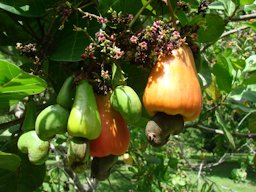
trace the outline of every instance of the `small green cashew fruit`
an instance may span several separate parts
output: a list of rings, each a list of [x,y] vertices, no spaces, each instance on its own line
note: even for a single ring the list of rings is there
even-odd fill
[[[48,156],[49,149],[50,143],[47,141],[43,141],[39,138],[34,130],[28,132],[26,132],[22,134],[19,138],[17,145],[18,145],[18,149],[23,153],[28,153],[28,157],[30,162],[36,165],[40,165],[44,163],[47,160]]]
[[[68,164],[76,173],[83,173],[88,166],[87,157],[87,153],[89,156],[88,140],[81,138],[74,137],[69,141],[68,148],[67,156]]]
[[[36,118],[35,127],[36,132],[39,138],[45,141],[47,141],[51,139],[57,134],[63,134],[66,132],[67,128],[67,124],[69,116],[69,111],[58,104],[54,104],[56,105],[51,105],[46,108],[42,111],[40,113]]]
[[[121,85],[116,87],[111,95],[110,101],[113,108],[121,113],[121,114],[128,124],[129,123],[133,123],[139,120],[141,116],[142,109],[142,105],[140,100],[137,94],[131,87],[123,85]]]

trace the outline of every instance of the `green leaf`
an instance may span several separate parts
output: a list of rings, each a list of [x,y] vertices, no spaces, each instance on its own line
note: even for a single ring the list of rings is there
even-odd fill
[[[11,13],[22,16],[29,17],[39,17],[44,15],[45,14],[46,14],[48,8],[49,8],[56,2],[53,0],[32,0],[34,1],[28,0],[0,0],[0,8]]]
[[[6,45],[14,45],[18,42],[22,42],[28,40],[26,39],[32,38],[21,28],[23,27],[16,22],[9,16],[7,12],[0,12],[0,19],[1,17],[0,24],[0,29],[1,33],[0,34],[0,44],[1,46]],[[19,31],[18,33],[16,32]]]
[[[225,10],[224,4],[223,3],[218,1],[213,1],[215,2],[210,3],[208,7],[210,10]]]
[[[7,153],[3,152],[0,151],[0,169],[6,169],[4,170],[14,171],[19,167],[21,160],[19,156],[11,153]]]
[[[89,23],[85,23],[85,21],[77,14],[76,13],[73,17],[69,18],[69,20],[67,24],[66,22],[64,29],[61,30],[57,32],[54,45],[55,44],[57,45],[53,52],[50,56],[50,59],[54,61],[62,61],[73,62],[80,61],[81,59],[81,54],[85,52],[84,51],[87,45],[89,45],[90,41],[88,37],[86,37],[85,33],[81,31],[82,32],[77,32],[72,29],[74,29],[73,25],[84,28],[85,27],[87,28],[87,32],[94,38],[94,33],[98,30],[100,26],[99,25],[95,20],[93,20]]]
[[[25,117],[23,122],[22,124],[22,128],[23,132],[25,132],[35,129],[36,113],[36,103],[32,100],[30,100],[30,101],[26,103],[25,113]]]
[[[228,93],[230,92],[232,88],[232,84],[233,78],[232,73],[229,67],[229,64],[227,58],[224,57],[220,55],[220,56],[217,57],[217,62],[213,67],[213,74],[214,74],[216,78],[216,82],[219,89]]]
[[[254,30],[256,33],[256,21],[252,22],[249,22],[245,24],[247,26]]]
[[[243,72],[251,72],[256,71],[256,55],[252,55],[245,60],[246,62],[246,66]]]
[[[232,1],[222,0],[218,0],[223,3],[225,10],[226,15],[228,16],[232,16],[232,15],[234,12],[236,8],[236,4]]]
[[[142,5],[141,1],[137,0],[103,0],[99,1],[99,10],[102,15],[106,15],[107,11],[111,8],[116,11],[119,12],[125,13],[134,14],[134,15],[141,9]]]
[[[233,65],[235,70],[243,70],[246,65],[246,64],[245,60],[241,59],[237,59],[233,58],[231,59],[232,65]]]
[[[200,27],[200,28],[198,31],[198,41],[202,43],[213,42],[217,41],[221,35],[224,31],[225,27],[225,24],[223,20],[219,15],[211,14],[207,14],[205,18],[205,25]]]
[[[119,85],[125,84],[125,80],[126,80],[124,76],[124,73],[119,65],[116,65],[114,62],[112,65],[112,86],[115,87]]]
[[[184,11],[180,10],[178,10],[176,14],[182,26],[184,26],[189,22],[187,16]]]
[[[33,191],[39,187],[43,183],[46,171],[46,167],[45,164],[38,166],[34,165],[30,163],[27,157],[27,154],[22,154],[20,155],[21,159],[21,163],[19,168],[18,171],[14,172],[9,171],[2,169],[0,169],[0,176],[1,174],[0,181],[0,191],[25,191]]]
[[[256,84],[251,84],[253,85],[244,86],[236,87],[235,90],[234,88],[230,94],[229,98],[233,99],[234,100],[239,102],[243,102],[250,101],[254,103],[256,102]]]
[[[146,10],[147,9],[155,15],[156,15],[156,12],[153,7],[149,4],[146,6]],[[142,4],[144,5],[148,3],[148,1],[146,0],[141,0]]]
[[[1,108],[9,107],[11,105],[16,103],[23,98],[29,95],[32,95],[37,94],[45,90],[46,86],[47,86],[46,82],[42,79],[38,77],[25,72],[17,66],[4,60],[0,60],[0,102]]]
[[[223,119],[218,111],[215,111],[216,121],[217,119],[217,121],[224,133],[224,135],[229,143],[230,143],[231,147],[234,149],[236,148],[235,143],[233,137],[229,131],[227,129],[225,125],[225,123]]]
[[[249,85],[256,84],[256,71],[255,71],[253,72],[252,72],[246,75],[243,80],[243,84],[245,85]]]
[[[240,5],[244,5],[251,4],[255,1],[253,0],[239,0],[240,4]]]

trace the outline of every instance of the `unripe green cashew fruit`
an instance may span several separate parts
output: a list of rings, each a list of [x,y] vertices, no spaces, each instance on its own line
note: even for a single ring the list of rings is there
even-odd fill
[[[111,102],[111,106],[116,110],[121,113],[121,114],[128,124],[129,123],[133,123],[137,121],[138,121],[141,116],[142,106],[141,102],[137,94],[131,87],[123,85],[121,85],[116,87],[111,95],[110,102]]]
[[[66,132],[67,128],[67,124],[69,116],[69,111],[58,104],[54,104],[56,105],[51,105],[46,108],[40,112],[36,119],[35,126],[35,130],[39,138],[45,141],[49,140],[55,136],[57,134],[63,134]]]
[[[73,82],[73,76],[69,76],[64,82],[57,96],[57,100],[56,98],[57,104],[58,104],[67,109],[71,109],[73,102],[74,97]]]
[[[47,159],[48,157],[49,147],[50,143],[47,141],[43,141],[39,138],[34,130],[33,130],[22,134],[19,138],[18,141],[17,146],[18,144],[18,149],[23,153],[28,153],[28,157],[30,162],[36,165],[40,165],[44,163]]]
[[[89,141],[83,138],[78,138],[74,137],[69,141],[68,148],[67,156],[68,164],[76,173],[83,173],[87,167],[86,155],[88,154],[89,156],[89,149],[87,143]]]
[[[82,80],[78,86],[77,85],[74,103],[72,107],[68,121],[68,125],[67,129],[70,136],[77,137],[82,137],[90,140],[95,139],[100,135],[101,131],[101,123],[100,116],[98,111],[95,97],[92,86],[91,86],[87,80]]]

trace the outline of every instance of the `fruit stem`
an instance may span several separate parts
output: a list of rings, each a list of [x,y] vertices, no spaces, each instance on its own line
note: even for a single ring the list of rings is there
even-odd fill
[[[146,10],[146,8],[152,1],[153,0],[148,0],[147,3],[145,3],[142,7],[137,13],[129,24],[129,27],[127,28],[131,29],[131,28],[135,22],[139,17],[143,11],[145,8]]]

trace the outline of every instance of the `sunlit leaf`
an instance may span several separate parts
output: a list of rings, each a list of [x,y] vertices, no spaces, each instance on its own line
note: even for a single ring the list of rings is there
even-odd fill
[[[256,33],[256,21],[252,22],[249,22],[245,24],[247,26],[254,30]]]
[[[25,97],[29,95],[34,95],[39,93],[45,90],[46,86],[46,82],[42,79],[38,77],[25,72],[17,66],[4,60],[0,60],[0,104],[2,108],[8,107],[13,104]]]
[[[242,5],[252,4],[255,0],[239,0],[241,6]]]

